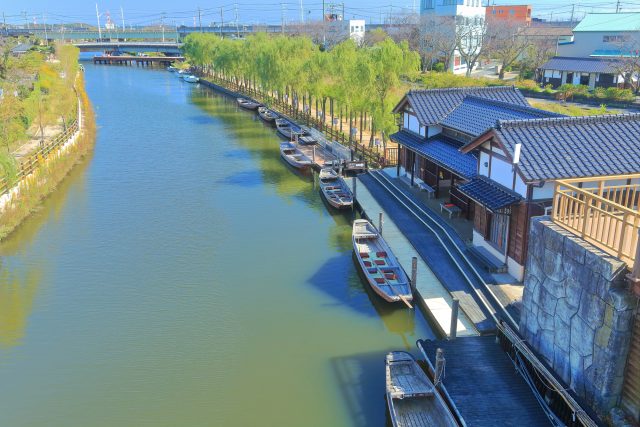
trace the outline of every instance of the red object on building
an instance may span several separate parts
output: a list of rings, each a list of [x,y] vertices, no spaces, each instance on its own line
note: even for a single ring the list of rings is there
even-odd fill
[[[486,19],[489,23],[491,20],[506,21],[519,24],[523,26],[529,26],[531,23],[532,9],[532,5],[509,5],[497,6],[486,6]]]

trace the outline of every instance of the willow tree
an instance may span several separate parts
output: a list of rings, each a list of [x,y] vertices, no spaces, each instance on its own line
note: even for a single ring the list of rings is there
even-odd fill
[[[420,69],[420,58],[418,53],[409,50],[408,42],[404,41],[397,45],[391,38],[386,39],[370,48],[370,60],[371,86],[376,96],[372,106],[372,116],[374,129],[381,132],[384,148],[386,148],[386,136],[395,129],[394,118],[390,111],[395,101],[399,99],[399,95],[394,95],[392,91],[400,85],[400,76],[414,73]]]

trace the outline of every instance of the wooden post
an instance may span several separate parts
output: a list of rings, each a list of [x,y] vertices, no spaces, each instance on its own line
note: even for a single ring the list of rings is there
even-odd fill
[[[437,347],[436,354],[435,366],[434,379],[434,384],[437,388],[442,383],[442,379],[444,375],[445,362],[444,353],[443,349]]]
[[[355,206],[355,202],[357,197],[357,180],[355,176],[352,178],[353,186],[353,199],[354,203],[353,203]]]
[[[400,166],[400,154],[401,146],[398,146],[397,151],[397,161],[396,174],[398,178],[399,176],[401,164]]]
[[[412,294],[414,294],[416,290],[417,278],[417,257],[412,257],[411,279],[411,288]]]
[[[453,340],[454,339],[456,339],[457,333],[457,326],[459,307],[459,301],[457,298],[453,298],[452,303],[451,321],[449,338]]]
[[[379,224],[378,229],[381,236],[383,233],[383,214],[381,211],[379,214]]]
[[[636,248],[634,264],[631,273],[627,277],[632,288],[632,289],[639,298],[640,296],[640,229],[638,229],[638,238],[636,244]]]
[[[312,161],[315,166],[316,161],[315,160],[315,156],[316,152],[315,145],[313,145],[312,148]]]

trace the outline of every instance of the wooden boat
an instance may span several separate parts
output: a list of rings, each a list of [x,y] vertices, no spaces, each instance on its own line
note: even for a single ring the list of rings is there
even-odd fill
[[[290,142],[284,142],[280,144],[280,149],[281,155],[285,161],[295,168],[303,170],[308,168],[312,165],[312,161],[303,153],[296,147],[296,145]]]
[[[351,208],[353,204],[353,195],[350,189],[344,180],[336,171],[331,168],[322,168],[319,175],[320,190],[324,197],[331,206],[337,209],[344,209]]]
[[[251,100],[243,98],[237,98],[237,102],[240,107],[249,110],[255,110],[262,105],[260,104]]]
[[[183,78],[184,81],[190,83],[195,83],[199,82],[199,78],[197,76],[191,75],[187,75],[183,76]]]
[[[433,384],[410,353],[397,351],[388,353],[386,357],[386,396],[391,420],[394,427],[457,427],[458,424],[451,412]]]
[[[282,136],[291,141],[296,139],[302,135],[301,129],[286,119],[278,118],[275,122],[277,130]]]
[[[298,143],[302,145],[312,145],[317,144],[317,140],[311,136],[309,135],[303,135],[298,137]],[[305,132],[304,129],[303,132]]]
[[[275,124],[275,121],[278,117],[278,115],[274,112],[263,106],[259,107],[258,108],[258,113],[260,118],[264,121],[271,124]]]
[[[408,278],[395,256],[384,239],[370,222],[364,219],[354,220],[352,232],[352,237],[354,252],[361,268],[370,286],[380,297],[389,302],[403,302],[409,306],[412,299],[412,293]]]

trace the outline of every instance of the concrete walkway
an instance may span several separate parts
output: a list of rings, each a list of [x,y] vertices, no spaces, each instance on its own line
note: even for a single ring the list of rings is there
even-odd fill
[[[452,298],[450,294],[441,283],[395,222],[392,215],[379,204],[362,181],[362,177],[357,177],[356,195],[358,203],[366,215],[377,226],[378,215],[381,211],[384,217],[383,226],[383,236],[406,271],[411,273],[411,261],[414,256],[418,258],[418,264],[416,286],[420,298],[422,298],[432,320],[436,322],[440,332],[449,333],[452,308]],[[457,336],[472,336],[478,334],[473,322],[461,311],[458,318],[457,331]],[[353,188],[353,179],[346,179],[348,184]]]

